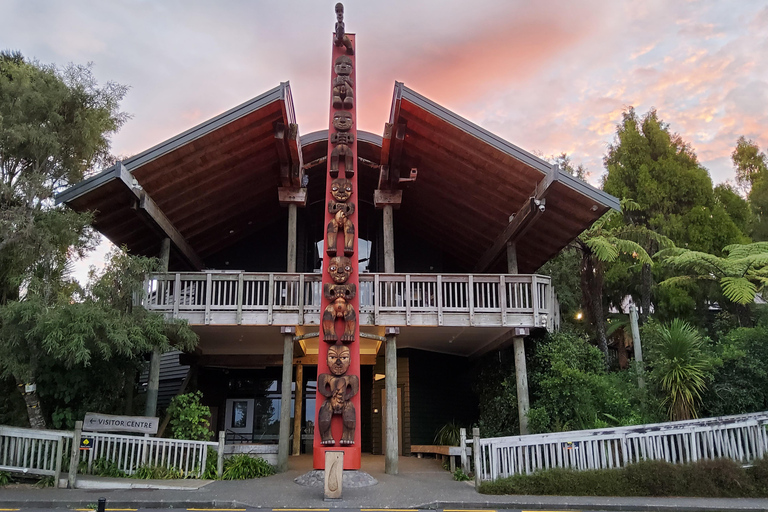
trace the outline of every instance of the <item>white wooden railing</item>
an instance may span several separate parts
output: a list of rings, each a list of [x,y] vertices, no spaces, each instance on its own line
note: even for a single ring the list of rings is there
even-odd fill
[[[32,429],[0,426],[0,471],[4,471],[41,476],[58,476],[62,469],[63,458],[68,454],[72,436],[72,432]]]
[[[583,470],[615,468],[643,460],[663,460],[676,464],[693,462],[703,459],[727,458],[747,464],[768,454],[768,412],[750,414],[635,426],[533,435],[479,439],[479,451],[473,456],[480,480],[490,480],[522,473],[529,474],[535,471],[554,468],[568,468]],[[468,438],[467,444],[476,444]]]
[[[359,317],[362,325],[419,326],[543,327],[555,330],[558,322],[556,299],[548,276],[533,275],[409,274],[361,274],[358,293],[360,301]],[[147,282],[141,302],[147,309],[162,312],[169,316],[186,319],[193,324],[305,325],[319,323],[321,296],[321,274],[291,274],[206,271],[208,272],[152,274]]]
[[[201,477],[206,467],[208,446],[218,450],[219,443],[88,432],[84,432],[81,436],[91,438],[90,449],[79,451],[80,462],[86,462],[89,474],[92,470],[94,462],[101,459],[113,462],[119,469],[129,475],[134,473],[139,467],[147,465],[174,468],[181,471],[185,477]],[[57,476],[68,468],[62,468],[62,461],[70,455],[74,434],[70,431],[40,430],[0,426],[0,470],[16,473],[45,476]]]
[[[217,448],[219,444],[215,442],[195,441],[89,432],[82,434],[93,440],[90,450],[80,452],[81,461],[87,461],[88,474],[92,471],[94,462],[99,459],[103,459],[113,462],[117,468],[129,475],[133,474],[140,466],[152,466],[178,469],[186,477],[201,478],[206,468],[208,447]]]

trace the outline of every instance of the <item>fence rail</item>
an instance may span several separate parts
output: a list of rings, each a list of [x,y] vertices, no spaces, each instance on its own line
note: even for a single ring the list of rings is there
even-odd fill
[[[111,462],[119,469],[130,476],[140,467],[146,465],[173,468],[181,471],[184,477],[202,477],[206,467],[208,446],[219,450],[219,443],[213,442],[193,441],[91,432],[82,432],[81,437],[91,438],[90,449],[79,451],[79,463],[87,465],[87,473],[91,473],[95,462],[101,459]],[[0,426],[0,470],[24,474],[58,477],[61,472],[67,469],[63,464],[70,456],[74,433],[69,431],[41,430]]]
[[[729,458],[745,465],[768,454],[768,412],[636,426],[533,435],[478,439],[475,443],[467,439],[467,443],[478,444],[479,452],[474,458],[480,480],[490,480],[522,473],[528,474],[542,469],[567,468],[582,470],[618,468],[643,460],[663,460],[676,464],[693,462],[703,459]]]
[[[361,274],[358,293],[360,320],[363,325],[431,325],[535,327],[557,328],[559,321],[556,300],[549,277],[537,275],[407,274]],[[173,317],[184,318],[195,324],[315,324],[319,323],[322,286],[320,274],[292,274],[207,271],[203,272],[154,274],[148,278],[141,302],[148,309],[161,312]]]

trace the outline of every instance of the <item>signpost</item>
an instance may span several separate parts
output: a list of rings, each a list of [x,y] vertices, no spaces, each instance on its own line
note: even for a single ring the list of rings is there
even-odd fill
[[[155,417],[137,416],[124,416],[90,413],[86,413],[83,424],[83,430],[101,432],[128,432],[149,434],[153,435],[158,432],[159,424],[159,418]]]

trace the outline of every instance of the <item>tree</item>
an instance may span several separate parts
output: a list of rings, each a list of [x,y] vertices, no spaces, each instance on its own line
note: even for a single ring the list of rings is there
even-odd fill
[[[734,303],[743,306],[754,301],[755,295],[768,281],[768,242],[756,242],[749,244],[736,244],[725,247],[723,251],[728,256],[722,257],[702,252],[678,248],[674,248],[661,252],[659,256],[664,264],[685,273],[666,280],[660,284],[666,285],[693,280],[715,281],[719,284],[725,298]]]
[[[604,179],[604,190],[618,197],[635,201],[640,208],[625,212],[625,222],[629,225],[641,226],[667,237],[679,247],[713,253],[719,252],[726,245],[747,241],[722,204],[716,200],[709,174],[699,163],[692,148],[677,134],[670,132],[669,126],[660,120],[655,109],[640,118],[632,107],[623,113],[622,121],[617,128],[616,138],[609,148],[604,161],[607,173]],[[645,263],[641,272],[641,319],[647,318],[652,301],[653,277],[650,263]],[[651,238],[638,241],[650,255],[661,249]]]
[[[750,229],[750,234],[755,241],[768,241],[768,156],[760,150],[759,146],[753,141],[741,136],[731,156],[737,176],[737,181],[747,193],[749,204],[752,214]]]
[[[21,389],[26,404],[31,426],[35,428],[46,428],[46,419],[40,408],[37,387],[42,360],[53,361],[72,371],[88,371],[93,359],[106,360],[117,357],[133,360],[156,346],[166,351],[172,346],[187,350],[195,346],[198,338],[185,322],[169,321],[134,304],[134,298],[142,289],[145,275],[157,265],[156,260],[140,257],[133,257],[120,250],[114,250],[101,276],[93,275],[88,287],[83,290],[63,280],[54,297],[43,297],[38,293],[28,292],[21,300],[8,302],[0,310],[0,377],[10,376],[27,385],[27,390]],[[36,279],[32,279],[31,290],[36,288]],[[72,294],[64,293],[67,289],[74,290]]]
[[[644,228],[624,225],[621,221],[621,212],[609,211],[574,241],[573,245],[581,255],[581,272],[583,303],[587,311],[587,316],[595,328],[598,346],[604,355],[606,367],[609,359],[605,320],[606,311],[603,296],[603,288],[606,263],[614,262],[622,255],[626,255],[641,264],[647,264],[653,261],[644,248],[633,239],[641,234],[665,246],[672,245],[668,239]],[[631,201],[622,201],[623,211],[632,211],[638,206]]]

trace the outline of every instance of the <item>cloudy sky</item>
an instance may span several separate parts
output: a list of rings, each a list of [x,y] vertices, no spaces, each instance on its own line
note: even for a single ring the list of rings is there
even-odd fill
[[[740,134],[755,140],[764,150],[768,145],[768,7],[764,1],[652,0],[573,1],[457,0],[346,0],[346,31],[357,33],[359,128],[381,134],[388,115],[395,80],[525,149],[547,157],[564,151],[588,168],[595,184],[603,173],[602,158],[625,108],[633,105],[640,114],[655,106],[661,118],[690,143],[716,183],[734,179],[729,156]],[[327,128],[331,38],[335,20],[332,0],[222,0],[218,2],[187,0],[67,0],[0,0],[0,48],[15,49],[44,63],[92,62],[96,76],[102,81],[112,80],[131,87],[122,108],[133,117],[113,140],[113,153],[124,156],[135,154],[286,81],[290,81],[301,134]]]

